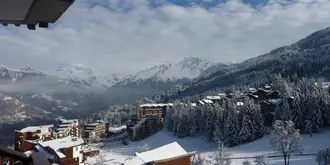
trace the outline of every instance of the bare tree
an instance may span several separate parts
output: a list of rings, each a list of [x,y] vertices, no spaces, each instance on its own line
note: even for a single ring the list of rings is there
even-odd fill
[[[101,163],[105,161],[105,155],[101,153],[95,158],[95,159],[97,163]]]
[[[303,149],[299,142],[301,138],[301,136],[299,132],[299,129],[295,129],[294,123],[291,121],[283,121],[277,120],[273,125],[273,130],[271,131],[270,138],[270,143],[272,147],[275,151],[278,151],[283,154],[285,165],[289,165],[290,156],[294,153],[299,153],[303,151]]]
[[[251,162],[247,160],[246,160],[241,164],[244,165],[251,165]]]
[[[151,148],[147,145],[149,144],[145,144],[140,148],[140,152],[145,152],[149,150]]]
[[[330,165],[330,148],[328,147],[323,147],[323,148],[319,150],[316,156],[316,160],[318,163],[318,165]]]
[[[204,161],[203,163],[206,165],[231,165],[231,163],[230,154],[228,152],[226,146],[225,148],[223,142],[219,142],[218,148],[218,152],[213,156],[209,156],[211,157],[209,159]]]
[[[256,156],[254,161],[255,163],[255,165],[266,165],[266,159],[265,161],[266,157],[263,155],[258,155],[260,156]]]

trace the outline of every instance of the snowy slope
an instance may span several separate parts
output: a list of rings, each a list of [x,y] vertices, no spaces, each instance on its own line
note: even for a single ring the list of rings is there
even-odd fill
[[[68,79],[74,82],[82,82],[82,84],[87,84],[93,87],[109,87],[114,84],[120,81],[121,79],[120,77],[115,74],[113,74],[105,72],[96,72],[93,70],[89,68],[82,67],[78,65],[73,65],[65,64],[67,65],[62,65],[58,67],[55,69],[49,69],[49,70],[45,72],[50,75],[55,76],[66,79]]]
[[[135,152],[139,151],[142,146],[147,143],[151,150],[152,149],[165,145],[169,143],[177,141],[187,152],[199,150],[201,153],[202,158],[206,158],[216,152],[215,144],[207,142],[204,138],[200,137],[192,137],[180,139],[174,136],[169,132],[163,130],[156,134],[144,140],[137,142],[132,142],[127,146],[121,144],[120,142],[116,143],[111,143],[105,144],[105,148],[101,149],[101,153],[105,156],[105,160],[113,160],[102,164],[113,165],[117,165],[127,159],[132,158]],[[266,155],[279,155],[279,153],[274,152],[271,148],[269,143],[269,139],[267,136],[263,138],[250,143],[231,148],[229,150],[233,157],[247,157],[259,155],[261,154]],[[304,153],[315,153],[323,145],[330,145],[330,129],[328,129],[323,131],[323,133],[315,134],[311,137],[308,135],[303,135],[301,142],[304,148]],[[290,163],[292,165],[317,165],[314,156],[306,156],[302,157],[292,157]],[[267,161],[269,165],[283,165],[282,158],[268,158]],[[98,157],[94,158],[89,158],[86,163],[92,164],[96,162]],[[241,165],[244,160],[238,159],[233,161],[233,165]],[[254,160],[250,160],[251,162]]]
[[[173,64],[169,63],[170,64],[164,64],[152,67],[148,69],[143,70],[139,72],[134,75],[129,76],[129,78],[125,79],[124,82],[135,82],[141,80],[153,79],[163,81],[179,79],[185,78],[189,79],[193,79],[197,77],[207,68],[213,65],[214,64],[206,60],[194,57],[187,57],[177,63]]]

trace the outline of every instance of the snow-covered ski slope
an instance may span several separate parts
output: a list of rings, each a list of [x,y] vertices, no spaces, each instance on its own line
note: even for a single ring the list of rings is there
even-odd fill
[[[177,141],[187,152],[199,150],[202,158],[208,158],[208,156],[214,154],[216,151],[216,146],[214,143],[210,143],[202,137],[192,137],[184,138],[180,139],[172,135],[172,133],[167,131],[162,130],[156,134],[144,140],[137,142],[131,142],[128,146],[124,145],[120,142],[110,143],[105,144],[105,147],[101,149],[101,152],[104,156],[104,160],[112,160],[98,164],[111,165],[118,165],[126,159],[132,158],[135,152],[140,151],[140,148],[146,144],[152,149]],[[253,157],[257,155],[264,155],[268,156],[273,155],[279,155],[281,154],[272,150],[270,145],[268,136],[265,136],[264,138],[245,144],[235,147],[229,149],[229,151],[232,155],[232,157]],[[321,146],[326,145],[330,146],[330,129],[326,129],[318,134],[314,134],[312,138],[308,134],[302,136],[301,144],[303,145],[304,149],[303,153],[307,154],[316,153]],[[315,161],[315,156],[297,156],[291,158],[290,165],[318,165]],[[283,157],[277,158],[267,158],[267,163],[270,165],[283,165]],[[233,165],[241,165],[245,159],[232,159]],[[95,164],[99,158],[89,158],[86,163],[89,164]],[[253,159],[247,159],[253,164]]]

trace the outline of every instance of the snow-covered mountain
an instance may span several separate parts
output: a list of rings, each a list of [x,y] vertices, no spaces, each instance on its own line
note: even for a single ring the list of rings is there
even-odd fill
[[[66,64],[64,65],[58,66],[57,68],[53,69],[49,69],[49,70],[45,72],[50,75],[56,76],[65,79],[67,79],[73,82],[79,82],[83,84],[85,84],[91,87],[105,87],[105,88],[109,87],[118,82],[122,79],[121,78],[115,74],[111,73],[101,72],[96,72],[93,70],[89,68],[82,67],[77,65],[72,65]]]
[[[187,57],[177,63],[171,64],[172,63],[158,65],[141,71],[137,73],[130,76],[122,81],[121,84],[125,84],[135,82],[152,79],[156,81],[174,81],[180,79],[193,79],[198,77],[204,70],[213,65],[213,63],[208,61],[207,60],[194,57]]]
[[[180,86],[184,84],[191,83],[192,79],[196,78],[207,68],[214,64],[206,60],[193,57],[188,57],[176,63],[172,64],[164,64],[155,66],[148,69],[143,70],[137,73],[132,75],[120,82],[110,87],[107,92],[108,94],[107,98],[109,99],[109,102],[113,102],[125,104],[126,103],[134,103],[142,97],[148,97],[165,91],[176,86]]]

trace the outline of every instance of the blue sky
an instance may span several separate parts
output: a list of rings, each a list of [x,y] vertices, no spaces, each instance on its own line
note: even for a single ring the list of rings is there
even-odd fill
[[[232,0],[220,2],[216,0],[195,0],[194,6],[189,0],[157,0],[151,5],[149,0],[76,0],[75,4],[65,13],[58,23],[52,25],[50,29],[38,29],[34,31],[30,31],[25,28],[17,28],[13,26],[0,28],[0,36],[1,62],[5,65],[16,68],[31,66],[35,68],[46,69],[62,64],[69,64],[82,66],[99,71],[104,71],[124,75],[133,73],[151,66],[171,62],[176,62],[186,57],[198,57],[214,61],[231,61],[235,62],[260,55],[281,46],[291,44],[313,32],[330,26],[330,0],[271,0],[267,1],[255,0],[250,1]]]

